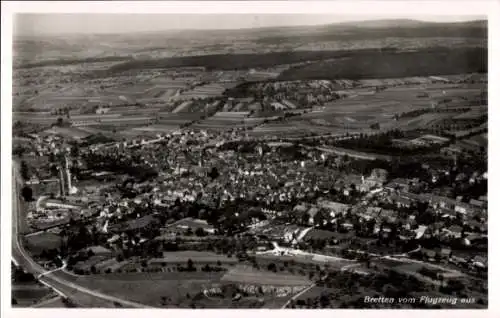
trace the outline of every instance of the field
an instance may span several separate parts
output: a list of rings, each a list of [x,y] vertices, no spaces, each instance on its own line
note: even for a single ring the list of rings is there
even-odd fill
[[[51,134],[59,135],[66,138],[71,138],[78,139],[85,138],[91,135],[92,134],[82,129],[74,127],[57,127],[55,126],[50,129],[45,131],[44,133]]]
[[[175,131],[177,131],[180,127],[179,125],[167,124],[155,124],[148,126],[144,126],[133,128],[125,133],[126,135],[130,136],[137,135],[135,136],[144,135],[154,135],[158,133],[169,133]]]
[[[52,233],[44,232],[42,233],[28,236],[24,238],[25,246],[27,250],[34,255],[38,255],[44,250],[59,249],[61,245],[61,238],[57,235]]]
[[[63,298],[59,296],[37,303],[34,307],[39,308],[65,308],[67,307],[65,303],[63,302]]]
[[[173,273],[132,273],[120,274],[114,273],[110,274],[86,276],[74,276],[66,274],[67,278],[87,288],[97,290],[106,294],[138,302],[147,305],[160,307],[162,303],[162,297],[166,297],[170,298],[169,304],[185,308],[190,306],[191,300],[186,297],[186,294],[193,296],[219,282],[222,275],[221,273],[189,272],[177,272]]]
[[[199,266],[199,264],[208,264],[206,263],[214,264],[218,262],[224,263],[235,264],[239,261],[235,258],[230,258],[224,255],[220,255],[210,252],[184,251],[178,252],[163,252],[163,258],[156,258],[149,260],[150,264],[154,265],[158,265],[162,263],[175,264],[179,264],[186,265],[190,258],[193,262],[193,266]]]
[[[461,141],[461,142],[472,146],[479,147],[487,147],[488,145],[488,134],[486,133],[482,134],[480,134],[467,139]]]
[[[311,281],[302,276],[280,273],[274,273],[266,271],[258,271],[251,268],[245,268],[241,266],[237,266],[239,267],[232,268],[223,276],[221,280],[227,282],[247,284],[257,284],[279,286],[307,286],[311,284]]]
[[[197,99],[222,96],[221,95],[226,89],[225,87],[217,83],[212,83],[214,84],[209,84],[195,87],[194,89],[187,91],[183,92],[179,97],[180,99],[191,98]]]
[[[294,120],[290,120],[286,122],[275,122],[261,125],[249,132],[249,135],[258,136],[271,136],[276,135],[290,137],[298,137],[310,135],[312,133],[327,134],[332,133],[336,133],[340,134],[345,133],[345,128],[336,127],[330,127],[314,124],[314,122],[310,122],[298,119]]]
[[[260,125],[249,133],[258,136],[270,134],[285,134],[290,137],[305,135],[312,133],[326,134],[331,133],[343,134],[347,132],[359,132],[366,133],[377,132],[370,126],[377,123],[383,130],[396,128],[405,130],[424,129],[430,128],[434,125],[439,125],[444,119],[451,119],[460,113],[449,110],[444,113],[430,113],[422,114],[416,117],[402,118],[396,121],[393,116],[411,111],[430,109],[433,103],[437,103],[444,98],[443,91],[445,91],[445,97],[449,99],[460,99],[463,107],[471,107],[466,100],[473,99],[480,91],[479,87],[468,87],[464,84],[459,85],[453,84],[432,83],[422,86],[408,85],[388,88],[380,92],[356,88],[344,91],[349,93],[349,97],[328,103],[324,106],[282,122],[274,122]],[[474,115],[479,114],[484,114],[484,107],[474,107],[470,113]],[[437,105],[437,110],[449,107]],[[427,94],[425,98],[420,97],[422,93]]]
[[[17,306],[27,307],[31,306],[41,300],[53,294],[52,290],[45,286],[38,284],[20,284],[18,285],[12,285],[12,298],[16,299],[17,303]]]
[[[176,222],[176,227],[186,226],[191,228],[194,232],[197,228],[207,229],[205,230],[213,229],[213,226],[209,224],[205,221],[191,218],[186,218],[184,219]]]
[[[222,130],[242,128],[250,128],[253,126],[258,124],[258,121],[254,120],[249,120],[247,123],[246,118],[249,114],[249,112],[218,112],[213,116],[209,117],[196,124],[192,125],[192,128],[198,129],[215,130]]]
[[[326,257],[318,255],[314,256],[290,256],[288,255],[280,256],[268,254],[260,254],[256,255],[256,259],[260,262],[268,263],[273,262],[288,262],[288,263],[292,262],[299,265],[304,268],[313,267],[317,265],[322,266],[327,266],[331,269],[339,269],[348,264],[352,264],[352,261],[338,257],[332,256],[326,256]]]

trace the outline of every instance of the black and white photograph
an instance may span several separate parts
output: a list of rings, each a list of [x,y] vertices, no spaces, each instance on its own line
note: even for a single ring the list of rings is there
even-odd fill
[[[489,20],[487,14],[440,15],[442,10],[421,14],[371,15],[364,13],[211,13],[207,14],[156,12],[20,12],[12,15],[12,94],[1,98],[13,104],[10,111],[2,102],[2,127],[5,115],[12,119],[2,131],[2,152],[10,162],[2,162],[2,264],[10,267],[10,298],[2,293],[2,304],[15,309],[66,308],[223,309],[486,309],[497,300],[489,297],[488,208],[488,193],[488,74]]]

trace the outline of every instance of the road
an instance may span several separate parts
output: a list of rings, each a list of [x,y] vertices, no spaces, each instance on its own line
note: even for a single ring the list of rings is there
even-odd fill
[[[283,305],[281,309],[286,309],[290,302],[296,299],[311,289],[315,286],[317,285],[313,283],[313,284],[303,290],[292,297]]]
[[[13,179],[12,206],[12,220],[13,224],[12,231],[12,256],[13,262],[21,267],[27,272],[31,273],[36,277],[42,277],[38,280],[43,284],[53,289],[60,294],[76,300],[80,304],[87,306],[91,306],[97,303],[108,302],[119,304],[124,307],[139,308],[150,308],[150,307],[131,301],[124,300],[119,298],[103,294],[97,291],[91,290],[68,281],[58,276],[56,271],[46,271],[43,267],[36,263],[26,251],[20,241],[19,225],[22,221],[23,216],[19,202],[20,198],[19,187],[21,183],[16,162],[13,162],[13,167],[12,174]]]

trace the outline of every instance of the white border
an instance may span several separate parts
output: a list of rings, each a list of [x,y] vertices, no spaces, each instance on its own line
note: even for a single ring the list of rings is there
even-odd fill
[[[335,1],[331,2],[305,1],[276,1],[272,2],[244,1],[240,2],[230,1],[219,2],[211,1],[187,2],[129,1],[37,2],[2,2],[2,35],[2,61],[1,74],[2,78],[1,153],[1,239],[1,291],[2,299],[1,303],[2,317],[55,317],[67,315],[68,310],[34,310],[24,309],[14,310],[10,309],[10,286],[11,184],[11,102],[12,54],[11,50],[12,36],[12,14],[21,12],[42,13],[183,13],[190,14],[231,13],[257,13],[264,14],[295,13],[345,15],[357,16],[356,21],[364,15],[401,18],[430,15],[488,15],[490,36],[489,41],[489,87],[500,87],[500,76],[499,63],[492,57],[500,54],[499,18],[500,8],[498,1],[477,0],[410,1],[394,1]],[[499,162],[496,139],[490,135],[500,136],[496,123],[500,123],[497,107],[500,100],[497,89],[489,89],[490,142],[489,147],[490,160],[489,175],[490,184],[489,209],[490,238],[489,261],[489,311],[445,311],[425,311],[425,315],[432,317],[472,317],[499,314],[500,293],[495,283],[499,279],[494,270],[500,267],[494,242],[499,238],[496,229],[500,217],[496,212],[500,210],[500,201],[494,193],[499,189],[500,167],[494,163]],[[415,317],[422,315],[420,311],[369,310],[361,311],[317,310],[306,313],[296,310],[284,310],[276,312],[263,310],[197,310],[193,311],[179,310],[162,311],[158,310],[103,310],[95,309],[72,311],[72,315],[119,317],[132,317],[144,314],[151,316],[161,317],[167,314],[171,317],[191,316],[216,317],[254,317],[258,315],[285,315],[290,318],[311,315],[322,317],[346,317],[354,314],[370,317],[385,317],[389,315]]]
[[[473,15],[483,15],[488,14],[488,8],[494,0],[448,0],[400,1],[396,0],[374,1],[359,0],[357,1],[111,1],[87,1],[83,2],[75,1],[61,1],[56,3],[48,1],[11,1],[2,3],[10,12],[57,13],[66,13],[70,12],[83,13],[175,13],[196,14],[219,13],[242,13],[281,14],[285,13],[351,15],[355,16],[370,15],[408,17],[420,15],[444,15],[448,16]]]

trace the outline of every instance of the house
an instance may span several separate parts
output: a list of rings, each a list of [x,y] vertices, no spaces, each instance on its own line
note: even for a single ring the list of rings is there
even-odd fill
[[[419,225],[417,229],[415,231],[416,236],[414,237],[417,239],[419,239],[425,236],[423,235],[426,234],[428,227],[424,225]]]
[[[380,228],[379,232],[381,232],[382,237],[386,238],[389,237],[390,233],[392,233],[392,229],[390,225],[382,225]]]
[[[355,233],[353,232],[344,233],[334,232],[329,232],[333,234],[332,235],[330,239],[330,241],[333,245],[342,244],[350,244],[355,237]]]
[[[446,208],[440,208],[439,211],[441,215],[442,218],[448,219],[452,219],[456,217],[456,212],[454,210]]]
[[[422,248],[421,250],[421,254],[423,258],[428,260],[431,261],[435,261],[436,255],[437,255],[435,251],[430,249]]]
[[[470,233],[464,239],[464,244],[469,246],[475,244],[486,244],[487,242],[487,236],[483,234],[477,233]]]
[[[462,149],[461,148],[454,145],[452,145],[450,146],[441,148],[440,152],[445,155],[450,156],[458,155],[458,154],[462,153]]]
[[[452,199],[447,197],[435,195],[428,195],[429,201],[431,205],[435,208],[455,209],[457,202],[455,199]]]
[[[465,265],[467,264],[467,260],[464,258],[463,257],[451,256],[451,262],[458,265]]]
[[[103,256],[108,256],[112,254],[112,251],[101,246],[91,246],[86,249],[86,252],[90,252],[91,251],[94,255]]]
[[[415,218],[408,218],[403,225],[403,228],[407,230],[417,229],[418,225],[416,221]]]
[[[378,168],[372,170],[371,175],[367,178],[363,180],[363,185],[368,186],[366,187],[370,188],[380,187],[386,182],[388,173],[385,169],[378,169]]]
[[[368,219],[377,218],[380,213],[382,210],[382,208],[378,207],[368,207],[365,212],[364,215],[364,217]]]
[[[444,231],[448,232],[450,236],[451,236],[455,238],[461,238],[463,229],[461,226],[455,225],[453,225],[448,228],[449,229],[444,229]]]
[[[95,112],[97,114],[105,114],[109,112],[111,108],[107,107],[98,107]]]
[[[470,215],[474,213],[485,209],[484,207],[482,208],[466,203],[460,202],[455,205],[455,211],[462,214]]]
[[[472,198],[469,202],[470,205],[480,208],[482,208],[486,207],[486,202],[478,200],[473,199]]]
[[[344,222],[346,223],[342,223],[341,226],[342,227],[347,230],[349,230],[353,229],[354,225],[353,224],[349,222]]]
[[[307,209],[307,213],[309,216],[309,224],[314,224],[314,219],[315,215],[319,212],[319,208],[315,207],[311,207],[308,211]]]
[[[472,264],[471,265],[477,268],[487,268],[487,259],[484,257],[477,255],[471,260]]]
[[[412,202],[411,201],[410,199],[403,197],[399,195],[395,195],[390,198],[390,201],[398,206],[399,208],[404,207],[408,208],[410,207]]]
[[[436,236],[439,235],[439,234],[444,227],[444,222],[436,222],[430,225],[429,226],[429,232]]]
[[[410,187],[409,182],[407,179],[398,178],[389,182],[385,187],[387,189],[393,191],[401,191],[408,192]]]
[[[347,212],[347,211],[349,207],[348,205],[328,200],[320,199],[317,202],[318,207],[326,209],[329,212],[332,217],[335,217],[335,215],[343,214],[343,213]]]
[[[484,224],[475,220],[469,220],[471,221],[467,221],[467,225],[474,231],[480,231],[484,229],[486,229],[485,228]]]
[[[379,213],[379,217],[383,219],[385,219],[389,222],[394,223],[392,222],[396,222],[397,218],[397,212],[393,210],[388,210],[384,209]]]
[[[441,259],[446,260],[447,260],[451,257],[452,253],[451,249],[447,248],[441,248],[438,253],[439,253]]]

